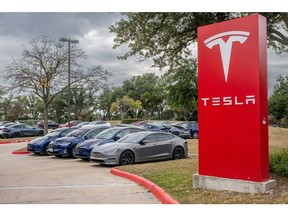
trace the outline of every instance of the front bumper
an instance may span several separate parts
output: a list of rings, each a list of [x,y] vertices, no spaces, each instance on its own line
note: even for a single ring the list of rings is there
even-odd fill
[[[59,156],[68,156],[70,155],[68,150],[66,146],[49,146],[49,147],[47,151],[49,154]]]
[[[82,148],[84,147],[80,148],[82,147],[78,148],[76,146],[76,150],[75,155],[77,158],[89,159],[93,148]]]
[[[119,165],[119,159],[117,159],[115,155],[105,154],[104,154],[97,152],[92,152],[90,157],[90,161],[93,162],[102,164],[111,165]]]
[[[40,154],[44,153],[44,148],[43,150],[44,147],[43,146],[30,144],[28,142],[27,147],[27,151],[34,153],[36,153]]]

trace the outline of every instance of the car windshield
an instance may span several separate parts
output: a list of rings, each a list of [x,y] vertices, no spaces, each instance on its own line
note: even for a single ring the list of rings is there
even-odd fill
[[[52,131],[47,134],[46,133],[46,137],[52,137],[56,136],[61,133],[61,130],[55,130],[53,131]]]
[[[111,128],[106,130],[105,130],[100,133],[93,138],[97,139],[107,139],[112,137],[121,129],[117,128]]]
[[[131,133],[133,134],[129,134],[118,140],[117,142],[124,143],[139,143],[146,135],[147,134],[137,133]]]
[[[90,129],[86,129],[80,128],[81,129],[77,129],[73,131],[68,134],[67,133],[67,137],[81,137]]]

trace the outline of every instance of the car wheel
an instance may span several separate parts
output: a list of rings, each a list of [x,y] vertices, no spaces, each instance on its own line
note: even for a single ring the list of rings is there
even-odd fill
[[[15,138],[19,138],[20,136],[20,134],[19,133],[16,133],[12,134],[12,137]]]
[[[48,152],[49,145],[47,143],[46,147],[45,145],[43,151],[44,155],[49,155]]]
[[[184,149],[181,147],[176,147],[173,152],[173,159],[181,159],[185,157]]]
[[[126,150],[128,151],[124,151],[120,156],[120,157],[119,161],[120,165],[129,165],[134,163],[134,154],[130,151]]]
[[[44,135],[44,131],[39,131],[38,134],[38,136],[43,136]]]
[[[75,158],[77,157],[75,156],[76,150],[76,145],[75,145],[71,148],[70,157]]]
[[[193,140],[194,139],[198,139],[198,132],[193,132],[192,135]]]

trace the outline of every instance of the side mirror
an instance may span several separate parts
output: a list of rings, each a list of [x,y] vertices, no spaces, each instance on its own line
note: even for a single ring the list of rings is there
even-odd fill
[[[120,139],[120,138],[121,137],[117,136],[113,139],[116,141]]]
[[[143,145],[147,144],[148,142],[148,141],[144,139],[145,140],[140,141],[140,144]]]

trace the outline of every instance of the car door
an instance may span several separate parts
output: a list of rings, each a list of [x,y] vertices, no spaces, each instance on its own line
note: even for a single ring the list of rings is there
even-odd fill
[[[38,131],[33,127],[29,125],[25,125],[25,130],[27,134],[26,136],[33,136],[37,135]]]
[[[147,136],[138,144],[136,145],[134,149],[136,157],[138,162],[145,161],[154,160],[157,156],[158,152],[157,139],[157,135],[155,134],[151,134]]]
[[[171,154],[171,153],[173,150],[174,144],[174,140],[173,142],[174,135],[170,134],[159,133],[158,135],[157,133],[158,145],[157,143],[158,149],[158,153],[157,157],[162,158],[160,159],[170,158]]]

